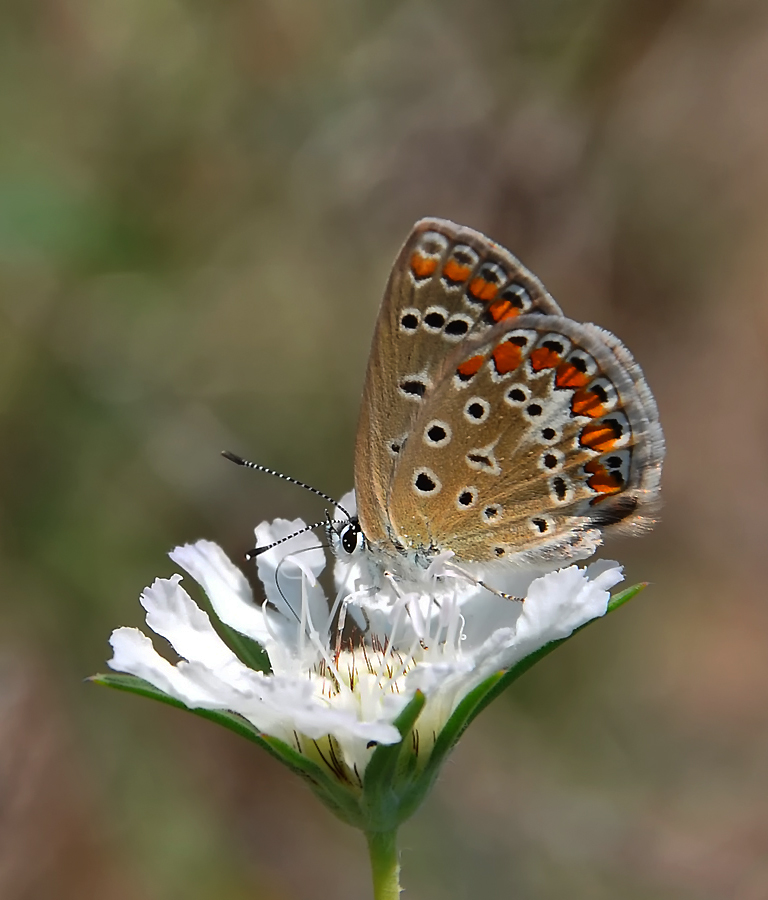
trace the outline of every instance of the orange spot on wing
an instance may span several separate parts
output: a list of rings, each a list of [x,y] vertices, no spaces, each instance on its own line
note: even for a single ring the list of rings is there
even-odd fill
[[[571,404],[571,410],[573,415],[582,415],[594,418],[602,415],[605,411],[600,397],[594,392],[581,388],[574,393]]]
[[[549,368],[553,368],[559,364],[561,359],[560,355],[550,348],[544,347],[540,347],[532,352],[530,358],[533,370],[537,372]]]
[[[498,292],[498,285],[490,282],[479,276],[470,281],[469,290],[473,297],[479,300],[488,301],[492,300]]]
[[[593,490],[602,495],[607,495],[616,493],[621,491],[623,484],[621,477],[608,471],[604,465],[598,460],[592,460],[584,466],[584,470],[592,476],[587,481],[587,485]]]
[[[430,276],[436,271],[438,264],[438,259],[434,257],[427,257],[418,252],[414,252],[411,258],[411,268],[417,278],[425,278]]]
[[[615,429],[610,423],[597,422],[587,424],[580,433],[579,442],[583,446],[601,453],[614,448],[620,436]]]
[[[471,272],[471,267],[466,265],[462,265],[453,259],[449,259],[443,269],[443,275],[449,280],[453,282],[462,282],[467,280]]]
[[[589,382],[589,377],[586,373],[581,371],[568,361],[563,361],[557,368],[555,381],[558,388],[577,388],[585,386]]]
[[[488,308],[488,312],[495,322],[514,318],[520,314],[521,310],[513,305],[509,300],[505,300],[499,299],[492,303]]]
[[[521,365],[522,359],[522,351],[521,347],[509,341],[500,344],[493,350],[492,355],[494,362],[495,369],[499,375],[504,375],[516,369]]]
[[[485,359],[483,355],[477,355],[467,360],[458,367],[457,372],[460,376],[467,378],[474,376],[480,369]]]

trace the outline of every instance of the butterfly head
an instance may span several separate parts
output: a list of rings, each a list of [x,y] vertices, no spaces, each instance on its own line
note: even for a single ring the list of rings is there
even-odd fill
[[[348,560],[359,556],[365,551],[366,541],[357,516],[352,514],[347,520],[341,521],[328,519],[326,528],[330,544],[337,558]]]

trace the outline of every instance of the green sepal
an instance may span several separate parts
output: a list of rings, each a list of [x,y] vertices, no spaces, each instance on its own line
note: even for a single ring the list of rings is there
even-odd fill
[[[248,636],[242,634],[224,623],[216,617],[217,630],[222,638],[243,664],[252,669],[267,674],[271,673],[271,664],[266,650],[256,641]]]
[[[632,599],[639,593],[648,586],[649,582],[640,582],[625,589],[611,596],[607,605],[606,615],[614,611],[627,602]]]
[[[402,782],[412,770],[415,757],[410,738],[415,724],[425,705],[426,696],[418,690],[393,723],[401,735],[400,742],[387,745],[380,744],[373,753],[365,770],[361,803],[364,807],[366,822],[365,829],[367,833],[388,831],[396,827],[404,818],[401,813]]]

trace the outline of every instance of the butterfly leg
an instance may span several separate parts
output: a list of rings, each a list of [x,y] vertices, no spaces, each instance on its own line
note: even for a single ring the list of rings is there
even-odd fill
[[[514,596],[493,587],[481,580],[476,578],[469,573],[455,565],[454,563],[447,564],[463,577],[475,585],[483,588],[493,594],[508,600],[522,603],[524,598]]]

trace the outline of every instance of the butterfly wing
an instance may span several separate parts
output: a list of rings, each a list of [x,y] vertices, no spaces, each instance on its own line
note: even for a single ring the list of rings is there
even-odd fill
[[[363,532],[371,544],[382,544],[390,540],[388,508],[397,462],[426,397],[436,388],[447,357],[453,357],[459,348],[518,316],[538,313],[561,315],[560,309],[541,283],[510,253],[480,233],[441,219],[424,219],[417,222],[394,263],[376,323],[364,389],[355,450],[355,484],[358,513]]]
[[[501,323],[456,350],[422,398],[411,424],[411,434],[397,459],[387,497],[387,512],[394,541],[412,549],[453,550],[458,560],[474,562],[589,556],[600,542],[602,530],[621,524],[636,528],[646,525],[658,494],[664,445],[656,406],[641,371],[621,342],[603,329],[557,316],[527,314]]]

